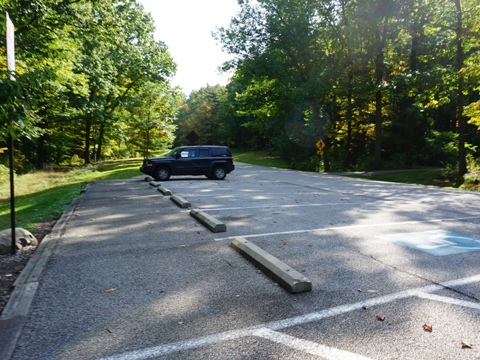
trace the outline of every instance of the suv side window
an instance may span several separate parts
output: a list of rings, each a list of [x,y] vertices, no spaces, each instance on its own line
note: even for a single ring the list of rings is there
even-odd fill
[[[196,149],[185,149],[180,152],[180,157],[183,158],[191,158],[196,157]]]
[[[213,151],[213,155],[219,157],[219,156],[224,157],[230,157],[231,155],[228,150],[227,148],[214,148]]]
[[[208,157],[210,156],[209,154],[209,150],[211,149],[205,148],[201,148],[199,149],[198,150],[198,157]]]

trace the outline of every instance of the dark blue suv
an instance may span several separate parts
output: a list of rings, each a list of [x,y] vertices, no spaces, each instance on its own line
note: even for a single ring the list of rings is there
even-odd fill
[[[165,181],[169,179],[171,175],[204,175],[211,179],[222,180],[235,168],[230,150],[225,146],[213,146],[203,145],[201,146],[185,146],[176,148],[171,151],[164,157],[149,158],[145,159],[140,169],[140,171],[153,177],[159,181]]]

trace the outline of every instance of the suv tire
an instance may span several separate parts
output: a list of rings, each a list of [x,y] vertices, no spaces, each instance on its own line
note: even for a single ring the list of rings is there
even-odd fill
[[[225,168],[221,166],[218,166],[214,168],[212,173],[212,177],[217,180],[222,180],[226,178],[227,173]]]
[[[158,181],[166,181],[170,178],[171,174],[171,172],[169,168],[165,167],[162,166],[162,167],[157,168],[155,172],[155,179]]]

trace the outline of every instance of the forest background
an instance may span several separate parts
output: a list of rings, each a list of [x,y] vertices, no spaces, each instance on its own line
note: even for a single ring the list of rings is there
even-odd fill
[[[234,74],[226,86],[206,86],[187,95],[170,84],[176,65],[165,43],[154,40],[154,21],[135,0],[2,0],[0,5],[0,28],[4,34],[6,11],[15,24],[16,70],[12,75],[7,70],[4,36],[0,40],[0,177],[8,177],[7,137],[14,137],[17,174],[52,168],[58,165],[82,165],[106,159],[152,156],[171,146],[190,144],[186,136],[194,130],[201,144],[224,144],[237,149],[263,149],[279,155],[295,169],[318,171],[335,171],[442,166],[462,176],[478,164],[480,139],[480,0],[238,0],[241,9],[227,28],[217,28],[212,35],[234,59],[221,66]]]

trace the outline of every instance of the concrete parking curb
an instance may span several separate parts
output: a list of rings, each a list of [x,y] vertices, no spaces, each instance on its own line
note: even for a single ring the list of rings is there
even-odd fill
[[[215,233],[222,232],[226,232],[226,225],[220,221],[216,219],[210,215],[204,212],[196,210],[191,210],[189,214],[205,226],[211,231]]]
[[[168,196],[172,195],[172,191],[171,191],[168,189],[162,186],[160,186],[157,188],[159,192],[160,192],[164,195]]]
[[[150,185],[153,187],[157,187],[161,186],[161,183],[159,182],[154,181],[150,181],[149,184]]]
[[[172,195],[170,198],[173,202],[177,204],[180,208],[190,208],[191,206],[190,202],[189,202],[181,197],[177,195]]]
[[[255,245],[244,238],[239,237],[232,240],[231,246],[255,265],[263,271],[286,290],[291,293],[300,293],[307,292],[312,290],[312,283],[303,275],[264,250]]]

